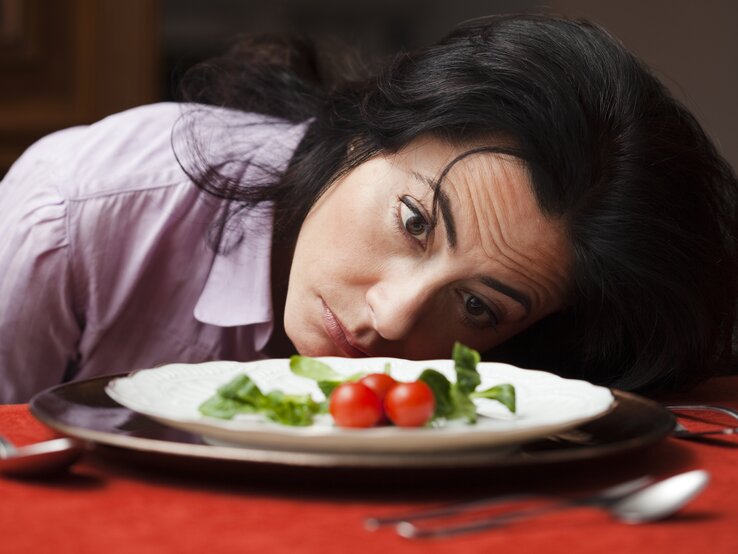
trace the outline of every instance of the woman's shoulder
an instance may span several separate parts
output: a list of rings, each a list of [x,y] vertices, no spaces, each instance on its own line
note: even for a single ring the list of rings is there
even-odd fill
[[[93,124],[65,129],[44,137],[28,149],[16,164],[44,164],[54,169],[60,194],[66,199],[75,200],[179,185],[190,182],[186,170],[194,159],[203,155],[203,146],[230,160],[257,155],[261,164],[271,165],[277,169],[285,166],[304,131],[302,127],[272,117],[211,106],[166,102],[136,107],[107,117]],[[193,147],[193,137],[197,137],[197,147]],[[281,143],[285,148],[274,148]]]

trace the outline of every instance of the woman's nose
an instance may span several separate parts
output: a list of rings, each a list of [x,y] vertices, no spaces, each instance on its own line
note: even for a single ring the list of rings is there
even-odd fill
[[[424,311],[428,309],[428,305],[432,296],[433,285],[408,277],[391,280],[379,281],[367,291],[366,297],[370,310],[374,327],[378,334],[386,340],[400,340],[408,334]]]

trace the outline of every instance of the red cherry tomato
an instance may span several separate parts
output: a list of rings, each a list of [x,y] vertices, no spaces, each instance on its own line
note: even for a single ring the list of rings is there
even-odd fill
[[[384,400],[384,409],[387,416],[395,425],[402,427],[420,427],[429,421],[435,411],[435,398],[429,386],[423,380],[407,383],[399,383],[388,392]]]
[[[358,382],[350,382],[339,385],[331,394],[329,404],[329,410],[336,424],[341,427],[362,428],[371,427],[377,424],[383,416],[382,403],[378,396],[368,387]]]
[[[373,373],[365,376],[360,379],[359,382],[371,389],[379,397],[380,401],[383,401],[388,391],[398,383],[389,375],[385,373]]]

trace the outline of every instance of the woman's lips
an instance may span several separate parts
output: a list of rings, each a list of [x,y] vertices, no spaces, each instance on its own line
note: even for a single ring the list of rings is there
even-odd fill
[[[323,307],[322,317],[324,326],[328,334],[336,345],[349,357],[355,358],[362,357],[367,357],[369,354],[352,345],[350,341],[350,335],[345,329],[341,323],[322,299],[321,300]]]

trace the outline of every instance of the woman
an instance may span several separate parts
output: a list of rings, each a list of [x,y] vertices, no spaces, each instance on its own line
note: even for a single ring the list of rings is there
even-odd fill
[[[215,358],[249,359],[298,352],[309,355],[447,357],[455,339],[485,352],[488,359],[510,361],[627,389],[685,386],[731,365],[736,296],[736,177],[690,114],[619,43],[595,25],[558,18],[530,15],[495,17],[464,24],[439,43],[396,60],[375,76],[329,82],[307,44],[256,40],[191,73],[186,86],[188,104],[148,106],[42,139],[17,162],[0,187],[1,235],[12,239],[0,251],[0,296],[8,307],[0,318],[0,365],[3,401],[21,401],[46,386],[62,381],[176,361],[197,362]]]

